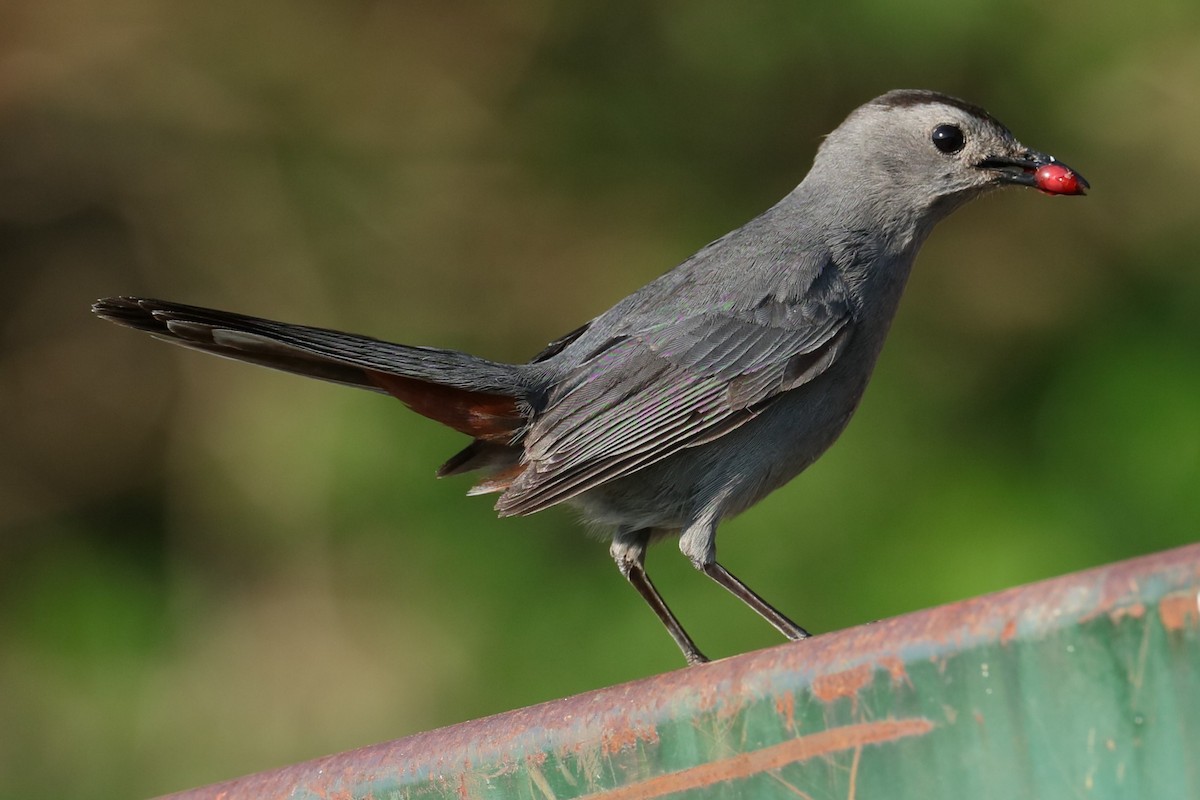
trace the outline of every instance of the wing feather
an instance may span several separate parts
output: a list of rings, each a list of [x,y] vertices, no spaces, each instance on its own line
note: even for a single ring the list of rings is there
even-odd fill
[[[703,311],[663,324],[613,337],[560,380],[525,436],[525,468],[500,498],[496,508],[505,515],[531,513],[612,480],[628,475],[685,448],[714,440],[752,419],[769,401],[817,377],[835,361],[847,341],[852,315],[845,293],[826,286],[820,296],[795,300],[767,297],[749,310]]]

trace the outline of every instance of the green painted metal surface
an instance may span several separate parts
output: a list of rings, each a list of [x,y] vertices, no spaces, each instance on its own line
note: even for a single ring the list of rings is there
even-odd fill
[[[1199,798],[1200,787],[1200,544],[729,659],[184,793],[188,798],[580,798],[955,798]]]

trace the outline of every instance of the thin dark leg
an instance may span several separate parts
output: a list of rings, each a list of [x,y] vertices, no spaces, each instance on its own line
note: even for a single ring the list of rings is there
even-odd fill
[[[714,561],[701,566],[703,572],[750,607],[788,638],[792,640],[806,639],[811,635],[803,628],[790,620],[717,562]]]
[[[709,660],[696,646],[654,586],[644,568],[645,549],[649,539],[649,531],[636,531],[619,534],[614,539],[610,551],[620,571],[639,593],[658,617],[680,649],[689,665],[703,663]]]

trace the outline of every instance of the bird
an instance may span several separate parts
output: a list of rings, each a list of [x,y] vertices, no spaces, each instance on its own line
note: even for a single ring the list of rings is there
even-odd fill
[[[789,640],[807,639],[810,635],[717,561],[717,525],[744,511],[809,467],[842,434],[866,388],[918,252],[936,224],[968,202],[1002,186],[1027,186],[1052,195],[1083,195],[1090,186],[1081,175],[1053,157],[1022,145],[1002,123],[978,106],[932,90],[892,90],[858,107],[820,143],[807,176],[791,192],[751,221],[719,238],[600,314],[550,343],[526,363],[504,363],[449,349],[390,343],[375,338],[143,297],[115,296],[96,301],[92,311],[101,318],[188,348],[394,396],[415,412],[471,437],[471,442],[437,469],[438,476],[482,473],[468,495],[497,494],[495,509],[500,516],[528,515],[558,505],[574,507],[590,525],[608,531],[611,559],[664,625],[690,666],[708,661],[651,581],[644,564],[650,543],[672,537],[693,566],[749,606]]]

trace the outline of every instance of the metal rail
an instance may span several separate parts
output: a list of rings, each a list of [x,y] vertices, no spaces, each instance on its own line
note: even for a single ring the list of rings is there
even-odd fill
[[[904,616],[511,712],[174,795],[182,800],[301,798],[606,798],[918,798],[1200,798],[1200,545],[1192,545]]]

